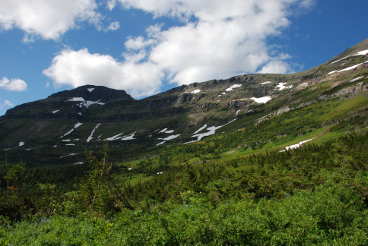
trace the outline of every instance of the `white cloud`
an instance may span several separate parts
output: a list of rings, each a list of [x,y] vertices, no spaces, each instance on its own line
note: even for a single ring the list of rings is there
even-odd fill
[[[23,91],[27,89],[27,84],[24,80],[20,79],[9,79],[5,77],[4,77],[0,79],[0,89],[3,89],[11,91]]]
[[[6,99],[4,100],[0,100],[0,115],[3,115],[7,109],[8,109],[15,106],[12,102]]]
[[[27,35],[32,35],[40,36],[45,39],[57,39],[64,33],[70,29],[76,27],[78,21],[87,21],[93,23],[97,23],[100,17],[96,11],[97,5],[95,0],[15,0],[0,0],[0,29],[9,30],[7,29],[17,28],[21,29],[27,33]],[[29,40],[29,36],[28,37],[24,40]]]
[[[115,22],[111,22],[107,28],[107,31],[115,31],[119,29],[120,29],[120,23],[117,21],[113,21]]]
[[[282,57],[278,54],[268,45],[267,40],[270,36],[279,35],[290,23],[288,18],[292,7],[301,9],[310,6],[311,0],[232,0],[226,1],[218,0],[118,0],[124,8],[134,8],[151,13],[155,16],[169,16],[178,18],[184,23],[164,30],[156,26],[148,29],[146,39],[141,36],[128,39],[125,43],[125,48],[130,51],[125,57],[128,61],[133,58],[136,63],[140,54],[140,64],[151,63],[156,64],[165,76],[160,79],[179,84],[185,84],[219,78],[224,78],[243,73],[268,72],[290,72],[289,66]],[[135,51],[137,56],[133,56]]]
[[[82,49],[77,51],[71,50],[64,50],[57,55],[53,60],[52,65],[42,73],[52,79],[55,85],[68,85],[76,87],[88,84],[105,86],[116,89],[122,89],[134,96],[139,97],[150,95],[157,92],[161,85],[161,81],[162,73],[156,65],[148,62],[140,64],[133,61],[125,62],[120,62],[108,55],[104,55],[96,53],[92,54],[86,49]]]
[[[278,61],[271,61],[264,66],[262,68],[259,72],[259,73],[272,74],[283,74],[291,71],[289,64],[283,61]]]
[[[107,3],[107,7],[110,11],[114,9],[117,3],[117,0],[108,0]]]
[[[267,72],[289,72],[290,68],[285,59],[285,54],[280,54],[267,42],[268,38],[280,34],[284,28],[290,24],[289,18],[291,10],[302,9],[308,6],[311,0],[200,0],[109,0],[106,7],[111,10],[119,3],[124,8],[135,8],[152,14],[156,17],[163,16],[179,19],[182,23],[165,29],[162,25],[154,25],[146,29],[145,35],[130,38],[124,43],[125,49],[123,60],[119,61],[108,55],[91,53],[86,49],[76,50],[64,50],[57,55],[48,69],[43,72],[57,85],[70,85],[75,87],[87,84],[104,85],[117,89],[124,89],[136,97],[145,96],[157,92],[163,83],[167,81],[178,84],[185,84],[232,76],[244,73]]]

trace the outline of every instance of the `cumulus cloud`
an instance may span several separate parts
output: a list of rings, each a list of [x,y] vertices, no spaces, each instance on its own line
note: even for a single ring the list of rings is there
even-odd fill
[[[110,56],[96,53],[90,53],[87,49],[83,49],[76,51],[67,49],[62,51],[54,58],[50,67],[42,72],[47,76],[57,85],[68,85],[76,87],[88,84],[95,85],[101,85],[116,89],[122,89],[134,96],[139,97],[150,95],[157,92],[161,85],[161,81],[162,73],[158,67],[154,64],[149,62],[141,63],[137,63],[133,61],[120,62]]]
[[[7,29],[17,28],[21,29],[29,35],[33,35],[40,36],[45,39],[57,39],[64,33],[70,29],[76,27],[78,21],[87,21],[93,23],[97,23],[100,17],[96,11],[97,5],[95,0],[31,0],[0,0],[0,29],[9,30]],[[29,36],[25,40],[29,41],[30,40]]]
[[[168,82],[180,85],[195,82],[224,78],[240,74],[261,72],[268,73],[282,73],[291,72],[290,67],[283,54],[279,54],[267,41],[269,37],[281,34],[283,29],[291,24],[289,18],[293,10],[306,8],[311,5],[312,0],[200,0],[108,0],[106,7],[112,11],[119,3],[124,8],[134,8],[150,13],[155,17],[163,16],[180,20],[180,25],[166,27],[158,24],[149,27],[143,35],[129,38],[124,43],[125,50],[121,61],[105,54],[90,53],[87,49],[75,50],[64,50],[57,55],[48,69],[43,72],[57,85],[65,85],[78,86],[86,84],[103,85],[118,89],[124,89],[135,96],[145,96],[157,92],[163,83]]]
[[[156,64],[164,73],[164,79],[177,84],[186,84],[194,82],[199,82],[211,79],[227,77],[243,73],[265,72],[269,73],[290,72],[290,66],[268,45],[267,40],[270,36],[279,35],[290,23],[288,18],[292,9],[303,9],[311,4],[312,0],[234,0],[228,1],[214,0],[118,0],[124,8],[135,8],[152,14],[156,17],[165,16],[179,18],[184,24],[164,29],[155,26],[149,29],[146,36],[133,37],[125,42],[125,48],[131,51],[125,59],[136,58],[132,53],[142,54],[146,55],[141,60],[141,64],[147,62]]]
[[[271,73],[278,74],[283,74],[288,72],[291,71],[289,64],[283,61],[278,61],[271,61],[264,66],[262,68],[259,72],[259,73],[268,74],[273,74]]]
[[[27,84],[24,80],[16,78],[17,79],[9,79],[5,77],[4,77],[0,79],[0,89],[2,89],[12,91],[23,91],[27,89]]]

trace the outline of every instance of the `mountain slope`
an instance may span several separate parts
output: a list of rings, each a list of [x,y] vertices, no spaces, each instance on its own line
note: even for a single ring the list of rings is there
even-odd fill
[[[323,65],[301,73],[285,75],[267,74],[243,75],[224,80],[216,80],[179,87],[142,100],[135,100],[123,91],[117,91],[103,87],[85,86],[76,89],[55,94],[44,100],[22,105],[8,111],[5,116],[0,118],[0,145],[9,160],[45,163],[80,163],[85,149],[97,149],[108,142],[117,160],[128,159],[140,153],[152,151],[158,146],[174,143],[186,143],[198,141],[222,131],[228,131],[230,136],[238,137],[237,130],[248,129],[247,134],[262,138],[267,142],[277,136],[287,135],[289,130],[281,131],[287,124],[293,129],[304,129],[293,135],[288,136],[288,140],[297,140],[300,136],[317,131],[324,132],[336,126],[337,122],[360,116],[365,123],[368,86],[367,82],[368,72],[367,65],[368,41],[366,40]],[[248,145],[256,145],[257,140],[244,138]],[[296,115],[292,120],[284,120],[291,115]],[[363,127],[364,123],[359,123],[359,127]]]

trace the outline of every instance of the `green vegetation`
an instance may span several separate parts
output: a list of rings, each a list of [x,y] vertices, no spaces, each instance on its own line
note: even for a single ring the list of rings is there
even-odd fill
[[[320,94],[329,87],[317,86],[318,93],[307,94],[314,102],[279,114],[273,113],[285,103],[283,97],[266,105],[258,105],[253,112],[239,117],[237,121],[221,129],[216,135],[194,144],[181,144],[143,149],[137,144],[123,150],[117,145],[104,147],[101,151],[95,151],[97,145],[85,152],[85,165],[49,166],[38,167],[26,164],[8,164],[5,158],[0,167],[0,246],[21,245],[41,246],[48,245],[269,245],[368,245],[368,130],[368,100],[366,95],[360,94],[344,98],[317,99]],[[290,151],[283,151],[286,147],[306,140],[312,140],[301,148]],[[109,159],[124,160],[112,163]]]
[[[169,147],[154,156],[114,166],[107,160],[106,150],[88,157],[88,165],[54,169],[28,169],[21,165],[6,166],[1,169],[0,234],[0,245],[368,245],[368,133],[361,132],[329,140],[322,144],[310,144],[298,150],[285,152],[274,151],[234,158],[223,158],[210,148],[216,141],[176,147]]]

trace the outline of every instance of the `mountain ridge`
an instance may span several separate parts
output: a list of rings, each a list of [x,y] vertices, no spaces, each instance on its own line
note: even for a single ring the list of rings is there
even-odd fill
[[[8,153],[26,149],[31,149],[24,156],[32,155],[34,149],[46,149],[54,155],[53,159],[75,152],[81,153],[84,148],[96,148],[107,142],[118,151],[122,149],[132,153],[138,149],[143,151],[172,143],[182,143],[195,142],[244,121],[256,115],[258,119],[252,119],[253,124],[258,124],[286,113],[301,109],[322,101],[355,97],[361,95],[365,95],[368,90],[367,83],[367,67],[368,41],[367,39],[330,60],[326,63],[306,71],[292,74],[255,74],[239,75],[223,80],[211,80],[206,82],[180,86],[158,94],[139,100],[134,99],[124,91],[88,85],[54,94],[45,99],[18,106],[8,111],[6,115],[0,118],[0,147]],[[206,124],[203,132],[196,132]]]

